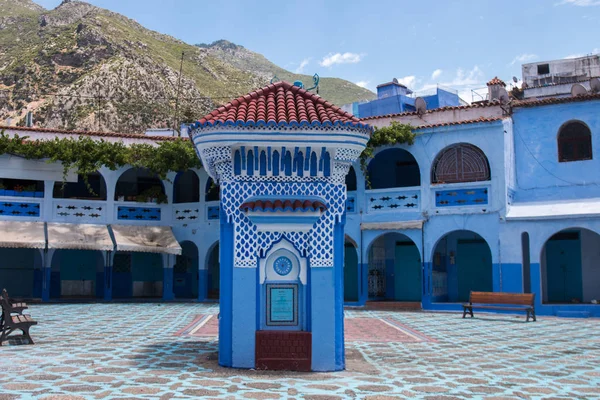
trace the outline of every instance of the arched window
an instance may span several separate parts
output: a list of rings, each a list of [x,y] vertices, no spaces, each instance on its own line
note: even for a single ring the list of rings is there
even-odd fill
[[[70,182],[63,184],[63,182],[55,182],[53,190],[53,197],[59,199],[74,199],[97,200],[106,200],[107,196],[107,192],[105,180],[101,174],[97,172],[88,174],[87,179],[87,184],[84,176],[78,175],[78,182]]]
[[[451,145],[440,152],[433,164],[431,180],[433,184],[438,183],[451,183],[470,182],[485,181],[490,180],[490,168],[487,158],[483,152],[475,146],[464,143]]]
[[[588,160],[592,159],[592,152],[591,131],[585,124],[579,121],[572,121],[563,125],[559,131],[558,138],[558,146],[559,162],[568,162],[573,161]]]

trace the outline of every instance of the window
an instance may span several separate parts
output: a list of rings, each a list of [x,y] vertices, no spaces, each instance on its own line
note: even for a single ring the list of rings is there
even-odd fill
[[[549,64],[539,64],[541,65],[537,65],[538,76],[539,75],[543,75],[548,74],[550,73]]]
[[[574,121],[566,124],[561,127],[558,137],[558,148],[559,162],[565,162],[587,160],[592,160],[592,154],[591,131],[584,123],[578,121]]]
[[[487,158],[483,152],[475,146],[468,144],[462,143],[446,147],[436,158],[433,164],[432,173],[432,183],[455,183],[485,181],[490,180],[490,170]]]

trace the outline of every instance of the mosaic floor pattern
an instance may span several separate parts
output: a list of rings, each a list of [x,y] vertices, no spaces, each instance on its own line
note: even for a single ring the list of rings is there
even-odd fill
[[[524,318],[506,315],[479,314],[477,318],[463,320],[459,314],[346,310],[346,319],[363,333],[353,335],[349,328],[346,346],[347,371],[333,373],[297,373],[226,369],[218,366],[216,336],[198,336],[198,332],[215,323],[219,305],[189,304],[62,304],[32,306],[29,313],[40,323],[31,330],[36,346],[10,345],[0,347],[0,399],[191,399],[364,399],[379,400],[405,398],[414,399],[600,399],[600,321],[596,319],[575,320],[539,317],[537,323],[524,323]],[[390,329],[418,339],[403,341],[387,337],[380,341],[366,340],[365,336],[384,335],[379,324],[364,324],[369,319],[378,320]],[[204,319],[205,323],[196,332],[192,332]]]

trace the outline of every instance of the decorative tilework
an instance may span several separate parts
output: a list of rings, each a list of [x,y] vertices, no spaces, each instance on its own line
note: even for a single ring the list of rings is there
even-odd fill
[[[420,211],[420,190],[389,190],[391,191],[379,192],[367,192],[365,197],[367,198],[367,209],[369,213],[385,211],[393,211],[397,212],[410,211]]]
[[[118,206],[118,220],[144,220],[161,221],[161,208],[155,207],[136,207]]]
[[[484,187],[485,188],[475,188],[451,190],[440,190],[435,192],[436,207],[450,207],[461,206],[484,205],[488,205],[488,188]]]
[[[40,217],[40,203],[16,202],[0,202],[0,216],[9,217]]]
[[[53,217],[55,221],[76,223],[97,222],[105,221],[106,211],[106,203],[90,201],[89,202],[64,200],[55,200],[53,204]]]
[[[193,222],[198,222],[200,215],[200,210],[197,203],[191,204],[175,204],[172,206],[173,210],[173,221],[178,224],[185,224]]]

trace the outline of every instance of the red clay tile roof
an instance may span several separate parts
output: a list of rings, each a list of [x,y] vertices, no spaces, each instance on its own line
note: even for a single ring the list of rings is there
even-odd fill
[[[487,86],[496,85],[501,85],[505,87],[506,86],[505,82],[500,79],[497,76],[495,77],[487,83]]]
[[[79,131],[42,128],[7,126],[0,126],[0,131],[5,130],[9,130],[29,132],[36,132],[53,134],[66,134],[80,136],[93,136],[100,137],[123,138],[139,139],[153,141],[173,141],[179,139],[178,137],[166,136],[146,136],[142,134],[130,134],[110,132]],[[188,140],[187,138],[183,137],[180,139]]]
[[[258,200],[245,202],[240,206],[240,210],[244,212],[253,211],[261,211],[265,212],[270,211],[272,212],[277,211],[317,211],[324,212],[328,207],[322,202],[318,200],[292,200],[286,199],[284,200]]]
[[[264,124],[305,125],[342,125],[363,128],[369,127],[361,123],[359,119],[328,102],[319,96],[284,81],[280,81],[257,90],[233,100],[225,105],[218,108],[198,121],[193,128],[220,125],[230,125],[259,126]]]
[[[531,107],[547,105],[565,103],[576,102],[580,102],[592,100],[600,100],[600,93],[589,93],[583,95],[575,96],[555,97],[540,99],[535,98],[513,101],[511,104],[513,108],[518,107]]]
[[[426,110],[425,113],[433,113],[445,111],[459,110],[477,108],[482,108],[496,106],[500,106],[500,102],[495,100],[493,101],[487,101],[478,103],[474,103],[469,105],[451,106],[447,106],[434,109]],[[376,119],[407,116],[418,115],[420,114],[416,111],[410,111],[408,112],[396,113],[360,118],[361,121],[366,121]]]
[[[439,127],[458,125],[462,125],[478,123],[495,122],[503,119],[505,117],[491,117],[487,118],[485,117],[482,117],[475,119],[458,121],[444,122],[433,124],[423,125],[414,127],[415,130]]]

